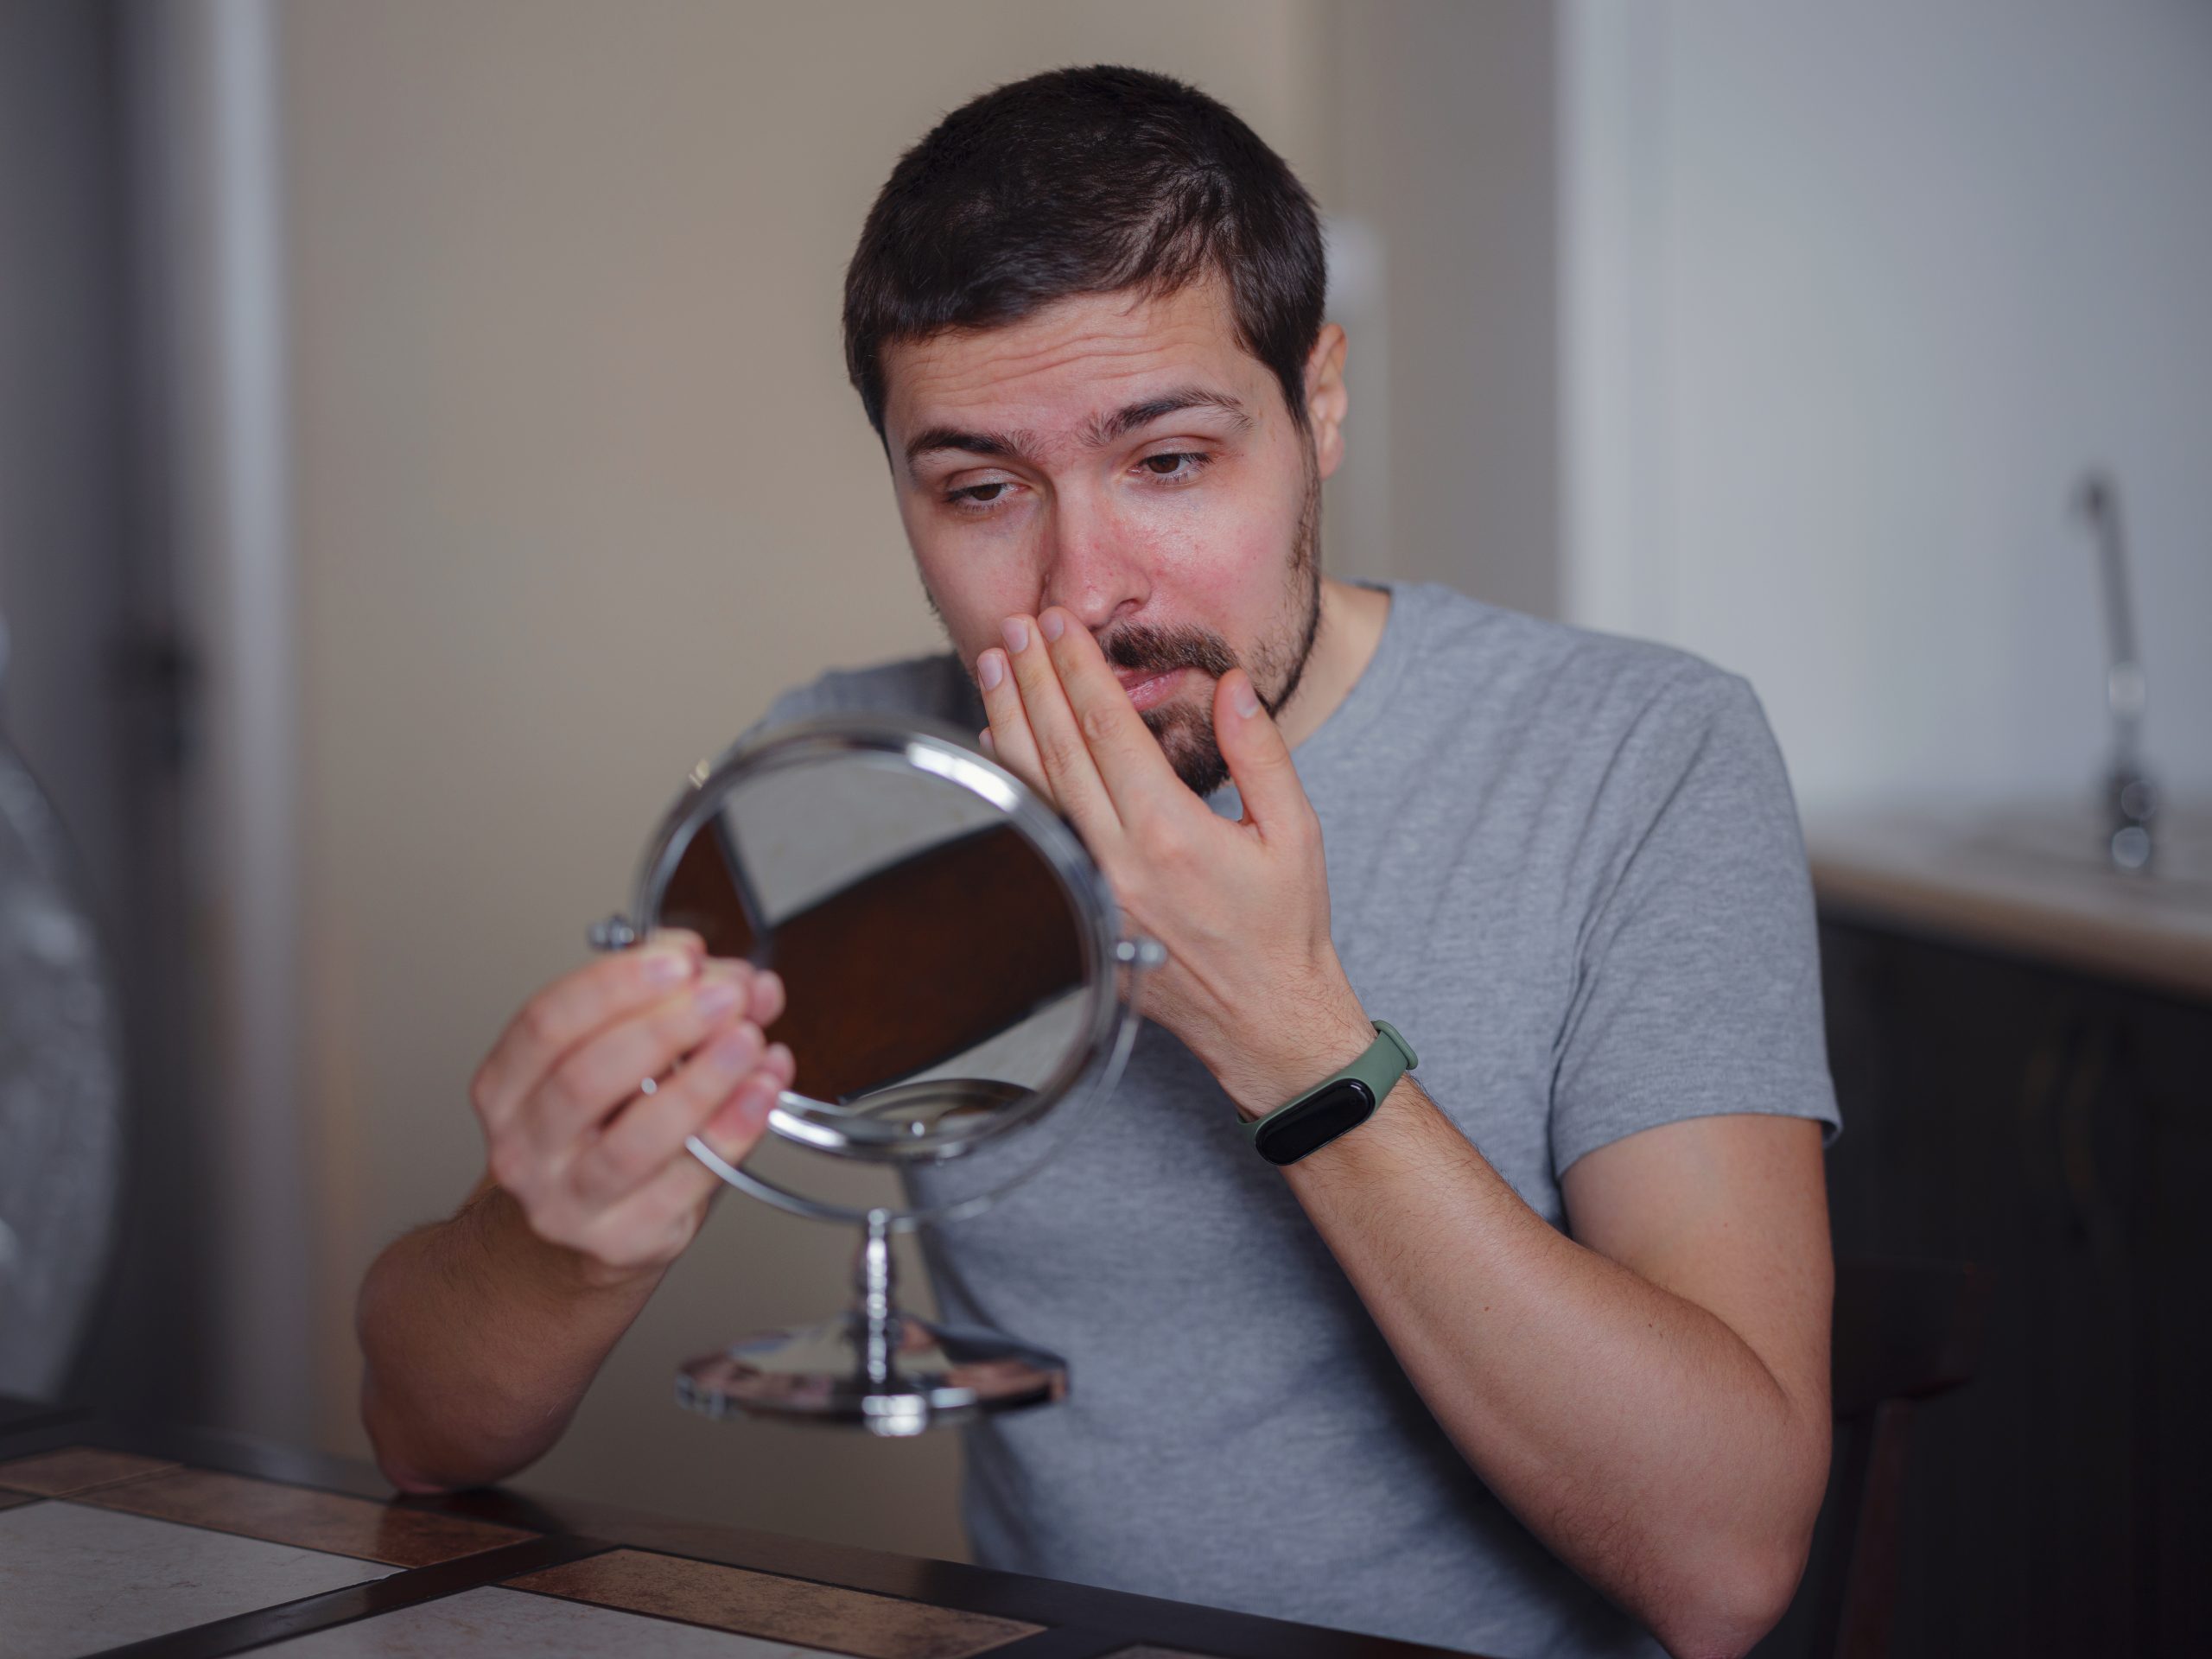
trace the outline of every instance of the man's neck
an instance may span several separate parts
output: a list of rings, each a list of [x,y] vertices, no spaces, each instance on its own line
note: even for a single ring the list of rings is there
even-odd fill
[[[1295,693],[1276,716],[1287,742],[1294,747],[1318,730],[1343,702],[1370,664],[1380,643],[1392,601],[1388,592],[1325,578],[1321,584],[1319,624],[1314,645]]]

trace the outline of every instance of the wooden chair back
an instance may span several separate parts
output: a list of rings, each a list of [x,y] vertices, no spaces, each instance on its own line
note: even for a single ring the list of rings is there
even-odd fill
[[[1815,1610],[1808,1652],[1828,1659],[1887,1659],[1894,1624],[1908,1451],[1916,1404],[1971,1382],[1979,1362],[1990,1280],[1985,1270],[1968,1263],[1855,1258],[1837,1263],[1832,1366],[1833,1409],[1840,1428],[1840,1458],[1831,1483],[1827,1551],[1807,1577]]]

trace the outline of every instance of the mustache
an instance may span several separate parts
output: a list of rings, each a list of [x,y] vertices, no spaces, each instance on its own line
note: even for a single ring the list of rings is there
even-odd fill
[[[1217,679],[1239,664],[1237,658],[1222,637],[1207,630],[1191,627],[1165,627],[1145,624],[1129,624],[1099,639],[1100,649],[1109,664],[1118,668],[1158,673],[1181,668],[1194,668]]]

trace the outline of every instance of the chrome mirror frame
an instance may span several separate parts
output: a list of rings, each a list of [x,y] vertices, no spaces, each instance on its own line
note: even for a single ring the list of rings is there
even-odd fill
[[[1112,891],[1071,828],[1011,773],[979,753],[950,726],[919,719],[831,714],[748,737],[694,768],[648,842],[628,915],[610,916],[590,931],[594,949],[620,949],[649,935],[680,859],[692,839],[740,784],[838,756],[870,757],[944,779],[989,805],[1041,855],[1060,885],[1077,921],[1088,1006],[1083,1041],[1020,1112],[1008,1114],[983,1135],[868,1133],[874,1122],[862,1115],[836,1121],[842,1109],[786,1090],[769,1117],[770,1131],[787,1141],[834,1155],[890,1165],[944,1162],[1051,1116],[1058,1131],[1029,1169],[988,1193],[933,1207],[895,1212],[891,1226],[899,1231],[974,1214],[1045,1164],[1118,1077],[1140,1022],[1134,995],[1116,995],[1119,971],[1156,967],[1165,954],[1150,940],[1123,938]],[[810,1218],[866,1225],[876,1211],[823,1201],[728,1162],[696,1135],[688,1143],[691,1154],[727,1184]]]

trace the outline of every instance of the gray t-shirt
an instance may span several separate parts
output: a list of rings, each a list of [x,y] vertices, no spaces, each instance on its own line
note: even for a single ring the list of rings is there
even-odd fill
[[[1839,1122],[1824,1052],[1813,908],[1801,836],[1782,760],[1748,684],[1686,654],[1509,613],[1435,586],[1396,585],[1380,647],[1348,698],[1294,755],[1325,833],[1336,949],[1367,1010],[1395,1024],[1419,1052],[1421,1084],[1532,1208],[1564,1228],[1560,1174],[1592,1149],[1643,1128],[1700,1115],[1758,1111]],[[944,1316],[1005,1329],[1070,1357],[1072,1390],[1065,1404],[970,1428],[963,1511],[977,1560],[988,1566],[1500,1656],[1656,1654],[1656,1643],[1546,1551],[1477,1478],[1434,1421],[1284,1181],[1249,1150],[1229,1099],[1179,1040],[1146,1024],[1122,1085],[1056,1162],[983,1216],[931,1234],[925,1248]],[[779,701],[772,719],[845,709],[929,714],[975,731],[984,721],[969,679],[950,656],[832,675]],[[1233,785],[1209,804],[1236,815]]]

